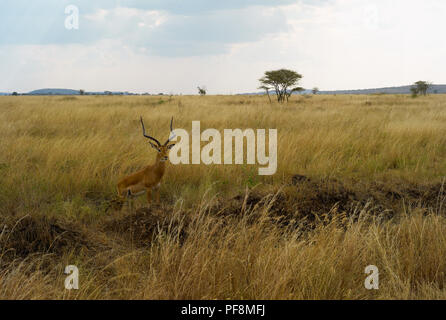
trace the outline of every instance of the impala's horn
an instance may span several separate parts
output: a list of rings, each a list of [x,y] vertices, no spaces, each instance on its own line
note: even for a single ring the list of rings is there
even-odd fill
[[[159,147],[161,146],[160,142],[156,139],[146,134],[145,129],[144,123],[141,115],[140,119],[142,126],[143,131],[143,135],[144,137],[153,141],[156,142]]]
[[[176,136],[173,132],[173,117],[171,118],[170,129],[170,136],[167,141],[166,141],[164,145],[167,145],[170,141],[176,137]]]

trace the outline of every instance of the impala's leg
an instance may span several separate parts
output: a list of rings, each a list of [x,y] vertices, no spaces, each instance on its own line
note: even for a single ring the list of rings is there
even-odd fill
[[[119,211],[122,211],[122,207],[123,208],[125,203],[127,199],[126,198],[123,194],[123,190],[122,190],[120,185],[117,186],[118,198],[117,202],[119,206]]]
[[[132,195],[130,189],[128,189],[127,192],[126,196],[127,200],[128,209],[131,213],[133,211],[134,207],[134,203]]]
[[[146,192],[147,192],[147,200],[149,205],[151,204],[152,200],[152,189],[148,188]]]
[[[158,205],[160,202],[160,189],[159,186],[156,190],[156,201]]]

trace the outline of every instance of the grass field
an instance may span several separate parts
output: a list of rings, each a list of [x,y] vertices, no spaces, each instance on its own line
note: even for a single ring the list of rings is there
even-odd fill
[[[446,223],[443,180],[446,175],[446,96],[436,95],[414,99],[403,95],[374,95],[370,96],[293,96],[288,105],[271,104],[265,96],[210,96],[206,97],[102,96],[0,97],[0,299],[387,299],[446,299]],[[278,170],[274,176],[257,176],[258,165],[168,165],[161,189],[161,204],[147,207],[145,196],[135,202],[136,210],[114,208],[118,179],[154,162],[155,152],[141,135],[139,115],[144,117],[148,132],[160,140],[168,138],[170,117],[174,116],[174,127],[190,130],[192,120],[201,120],[201,129],[274,128],[278,130]],[[75,264],[80,270],[80,290],[64,290],[64,267]],[[380,270],[380,290],[366,290],[364,268],[375,264]]]

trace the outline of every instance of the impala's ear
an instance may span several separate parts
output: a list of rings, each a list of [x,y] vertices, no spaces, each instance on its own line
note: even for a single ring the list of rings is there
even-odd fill
[[[176,144],[171,144],[167,146],[168,151],[169,150],[172,149],[175,145]]]
[[[153,148],[157,150],[158,152],[162,152],[161,151],[158,146],[149,141],[149,142],[152,147]]]

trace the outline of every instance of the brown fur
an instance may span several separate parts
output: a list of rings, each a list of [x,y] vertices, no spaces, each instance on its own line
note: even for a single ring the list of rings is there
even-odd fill
[[[155,163],[152,165],[146,167],[142,170],[135,173],[120,180],[117,186],[119,198],[134,197],[141,195],[145,192],[147,193],[147,199],[150,205],[152,198],[152,190],[156,189],[156,200],[158,204],[160,201],[159,196],[159,188],[163,175],[164,177],[166,162],[170,148],[174,145],[169,145],[156,148],[158,152]]]

